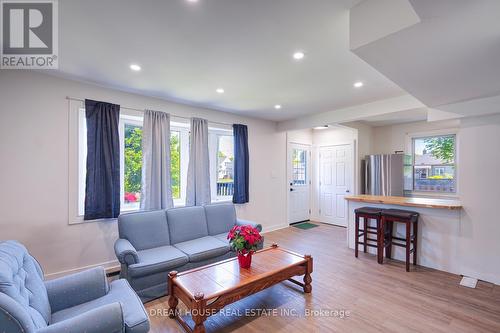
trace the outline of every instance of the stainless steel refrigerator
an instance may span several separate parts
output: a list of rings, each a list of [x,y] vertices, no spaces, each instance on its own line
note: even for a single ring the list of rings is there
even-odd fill
[[[363,194],[388,196],[404,196],[404,154],[385,154],[383,155],[368,155],[362,162],[362,181],[364,193]]]

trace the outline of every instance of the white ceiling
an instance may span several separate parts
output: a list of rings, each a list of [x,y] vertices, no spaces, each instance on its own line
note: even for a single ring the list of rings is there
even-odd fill
[[[421,121],[426,121],[428,116],[428,108],[418,108],[416,109],[412,109],[379,115],[373,116],[365,117],[361,122],[371,126],[376,127],[392,125],[404,123],[414,122]]]
[[[60,68],[58,75],[93,82],[128,91],[245,115],[279,121],[397,96],[404,94],[401,89],[364,62],[349,50],[349,9],[360,0],[200,0],[196,4],[183,0],[156,1],[90,0],[65,0],[59,2]],[[290,57],[295,50],[305,50],[306,58],[299,63]],[[128,69],[131,62],[142,65],[142,71],[137,73]],[[366,85],[360,89],[353,88],[354,81],[363,81]],[[223,87],[227,93],[221,95],[215,93],[217,87]],[[274,104],[284,105],[281,110],[274,110]]]
[[[407,24],[400,22],[392,25],[401,27],[385,34],[372,32],[378,29],[387,29],[388,24],[384,25],[386,17],[382,15],[372,15],[368,17],[366,13],[376,4],[372,1],[366,0],[351,11],[351,24],[355,25],[358,35],[358,42],[351,40],[353,51],[379,71],[390,78],[409,93],[428,106],[437,108],[454,103],[500,95],[500,0],[397,0],[396,2],[407,2],[406,12],[401,11],[402,6],[395,7],[395,0],[384,0],[377,3],[379,9],[385,13],[398,10],[399,18],[407,17]],[[358,43],[367,36],[377,36],[368,42]],[[413,19],[415,12],[419,20]]]

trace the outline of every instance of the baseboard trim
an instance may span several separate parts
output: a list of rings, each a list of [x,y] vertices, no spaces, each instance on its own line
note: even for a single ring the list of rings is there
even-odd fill
[[[305,220],[299,221],[298,222],[294,222],[289,224],[291,226],[307,222],[313,222],[309,219]]]
[[[289,227],[289,225],[285,224],[283,225],[276,225],[267,227],[263,227],[263,231],[261,233],[263,234],[278,230],[283,229]]]
[[[120,265],[118,261],[117,260],[114,260],[106,262],[85,266],[61,271],[48,274],[45,274],[45,278],[48,279],[52,279],[79,272],[89,269],[97,267],[102,266],[104,267],[107,274],[113,273],[120,270]]]

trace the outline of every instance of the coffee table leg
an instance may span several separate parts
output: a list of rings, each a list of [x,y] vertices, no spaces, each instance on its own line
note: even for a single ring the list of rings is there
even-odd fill
[[[204,324],[203,324],[205,320],[204,318],[200,318],[197,316],[196,315],[193,319],[195,322],[195,326],[193,332],[194,333],[206,333],[205,328]]]
[[[169,308],[169,317],[171,318],[175,318],[177,315],[176,311],[177,311],[178,300],[177,297],[170,295],[168,300]]]
[[[173,280],[177,275],[177,271],[173,271],[169,273],[168,289],[169,287],[169,297],[168,301],[169,307],[169,317],[174,319],[177,315],[176,310],[177,312],[178,298],[174,295]]]
[[[313,260],[311,255],[306,255],[303,257],[307,260],[306,265],[306,273],[305,273],[303,281],[304,281],[304,285],[303,289],[305,293],[311,293],[312,291],[312,284],[311,286],[312,280],[311,276],[313,265]]]
[[[205,309],[206,301],[202,299],[204,298],[204,294],[202,293],[195,293],[194,296],[195,301],[194,308],[195,312],[192,317],[195,324],[194,328],[193,333],[205,333],[205,329],[204,322],[206,320],[207,316],[205,312],[207,310]]]

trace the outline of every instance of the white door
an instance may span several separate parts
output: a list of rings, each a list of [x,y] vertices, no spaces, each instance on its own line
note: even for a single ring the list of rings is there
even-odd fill
[[[351,145],[340,145],[320,148],[319,161],[319,213],[321,221],[341,226],[347,226],[347,205],[344,197],[349,194],[352,184],[352,150]]]
[[[289,181],[288,185],[289,201],[289,223],[293,223],[302,221],[309,220],[310,216],[310,167],[311,147],[307,145],[291,144],[289,146],[288,171]]]

